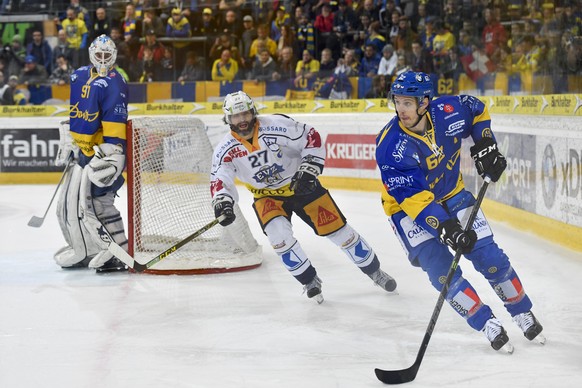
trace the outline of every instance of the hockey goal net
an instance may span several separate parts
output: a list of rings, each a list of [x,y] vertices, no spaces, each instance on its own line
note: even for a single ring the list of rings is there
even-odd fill
[[[129,253],[140,263],[147,262],[215,219],[211,202],[209,178],[213,151],[204,123],[198,118],[188,116],[158,117],[137,117],[128,122],[128,164],[127,168]],[[240,271],[260,266],[262,258],[261,248],[252,235],[246,221],[239,208],[235,206],[236,221],[228,227],[217,225],[181,248],[173,252],[144,272],[159,274],[189,274]]]

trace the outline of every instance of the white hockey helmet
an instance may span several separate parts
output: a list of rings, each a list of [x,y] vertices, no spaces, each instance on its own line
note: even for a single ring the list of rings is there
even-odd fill
[[[242,91],[237,92],[228,94],[225,98],[223,105],[224,119],[227,124],[232,124],[231,119],[232,115],[248,111],[251,111],[253,115],[253,119],[258,114],[257,110],[253,101],[246,93]]]
[[[115,43],[106,35],[102,34],[92,42],[89,48],[89,55],[91,63],[92,63],[101,77],[105,77],[115,64],[117,55],[117,49]]]

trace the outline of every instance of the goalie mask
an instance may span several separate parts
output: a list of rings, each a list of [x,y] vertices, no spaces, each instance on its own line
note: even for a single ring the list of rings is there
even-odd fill
[[[230,125],[232,131],[245,138],[249,137],[253,132],[256,121],[257,111],[253,101],[245,92],[240,91],[234,93],[228,94],[225,99],[223,104],[224,120],[225,123]]]
[[[107,36],[103,34],[95,39],[91,44],[89,48],[89,56],[91,62],[101,77],[105,77],[115,64],[117,55],[117,49],[114,42]]]

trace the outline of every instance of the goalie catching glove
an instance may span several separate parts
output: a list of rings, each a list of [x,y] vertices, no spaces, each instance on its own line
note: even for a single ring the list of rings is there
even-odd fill
[[[477,240],[477,233],[473,230],[464,231],[456,218],[453,218],[441,223],[439,227],[439,238],[441,242],[449,246],[455,251],[460,250],[463,254],[471,252]]]
[[[224,215],[224,219],[219,224],[223,226],[227,226],[233,223],[236,217],[234,213],[234,209],[233,208],[234,204],[233,200],[229,197],[225,196],[218,196],[213,200],[213,204],[215,216],[217,218]]]
[[[112,185],[122,173],[125,165],[125,155],[124,155],[122,146],[106,143],[104,143],[99,146],[94,146],[95,155],[86,167],[88,170],[88,179],[94,184],[99,187],[106,187]]]
[[[475,163],[477,171],[482,177],[489,176],[493,182],[497,182],[501,176],[507,165],[505,157],[499,152],[497,144],[494,139],[488,137],[484,137],[473,146],[470,149],[471,155]]]
[[[322,166],[316,163],[306,161],[301,163],[297,171],[293,176],[291,180],[290,189],[294,191],[295,195],[308,195],[312,193],[316,190],[318,183],[317,177],[321,174],[322,170]]]

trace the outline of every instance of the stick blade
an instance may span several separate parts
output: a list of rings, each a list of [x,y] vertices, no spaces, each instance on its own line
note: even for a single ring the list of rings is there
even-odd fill
[[[418,370],[418,366],[414,365],[412,367],[402,370],[391,371],[384,370],[377,368],[375,370],[376,377],[383,383],[392,385],[405,383],[413,381],[415,378]]]
[[[28,226],[37,228],[41,226],[42,226],[43,222],[44,222],[44,218],[39,217],[35,216],[32,216],[28,223]]]
[[[133,257],[132,257],[120,246],[114,242],[111,242],[108,248],[109,252],[115,256],[118,259],[130,268],[134,269],[136,262]]]

